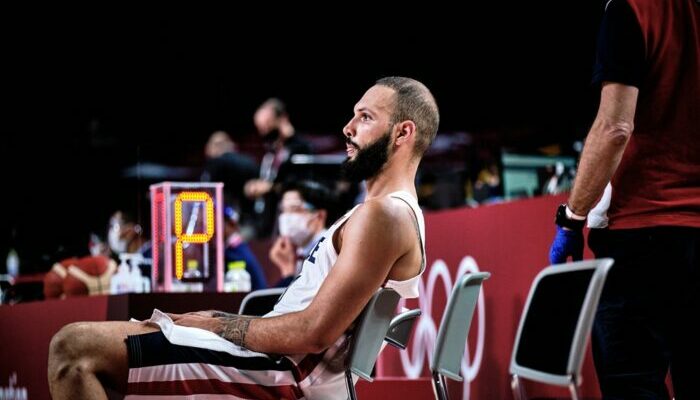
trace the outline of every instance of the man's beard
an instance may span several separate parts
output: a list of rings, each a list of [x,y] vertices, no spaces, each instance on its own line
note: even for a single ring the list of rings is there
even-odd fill
[[[345,141],[356,147],[356,156],[354,160],[346,159],[342,165],[341,173],[344,178],[352,182],[358,182],[375,177],[381,170],[387,162],[389,157],[389,144],[391,140],[391,131],[389,130],[381,137],[374,142],[361,149],[357,148],[349,138]]]

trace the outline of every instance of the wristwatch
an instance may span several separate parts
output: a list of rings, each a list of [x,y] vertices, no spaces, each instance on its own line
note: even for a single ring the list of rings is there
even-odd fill
[[[560,204],[557,210],[555,222],[558,226],[572,230],[582,230],[585,223],[585,219],[578,220],[574,219],[568,217],[566,212],[567,204]]]

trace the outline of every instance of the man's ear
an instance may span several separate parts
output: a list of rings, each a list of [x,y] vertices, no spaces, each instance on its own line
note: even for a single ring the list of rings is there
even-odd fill
[[[416,126],[414,122],[410,120],[406,120],[397,124],[398,133],[396,137],[395,144],[399,146],[403,145],[414,139],[413,138],[416,130]]]

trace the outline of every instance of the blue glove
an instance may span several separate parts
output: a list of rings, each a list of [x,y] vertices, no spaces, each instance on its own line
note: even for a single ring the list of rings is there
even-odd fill
[[[556,235],[550,249],[550,256],[549,256],[551,264],[558,264],[567,262],[567,259],[570,255],[574,261],[580,261],[583,257],[583,252],[584,240],[582,230],[568,230],[558,226],[557,227]]]

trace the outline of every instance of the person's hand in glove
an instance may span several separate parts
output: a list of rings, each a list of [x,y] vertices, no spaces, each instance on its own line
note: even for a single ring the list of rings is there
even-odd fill
[[[582,260],[583,254],[584,240],[582,230],[570,230],[557,226],[556,231],[556,235],[550,249],[550,254],[549,256],[551,264],[558,264],[567,262],[567,258],[571,256],[573,261],[578,261]]]
[[[566,205],[561,204],[557,212],[556,222],[557,228],[555,237],[550,249],[549,259],[551,264],[558,264],[567,262],[568,257],[571,257],[573,261],[578,261],[582,260],[583,256],[584,239],[582,231],[585,219],[574,219],[568,216],[566,212]]]

